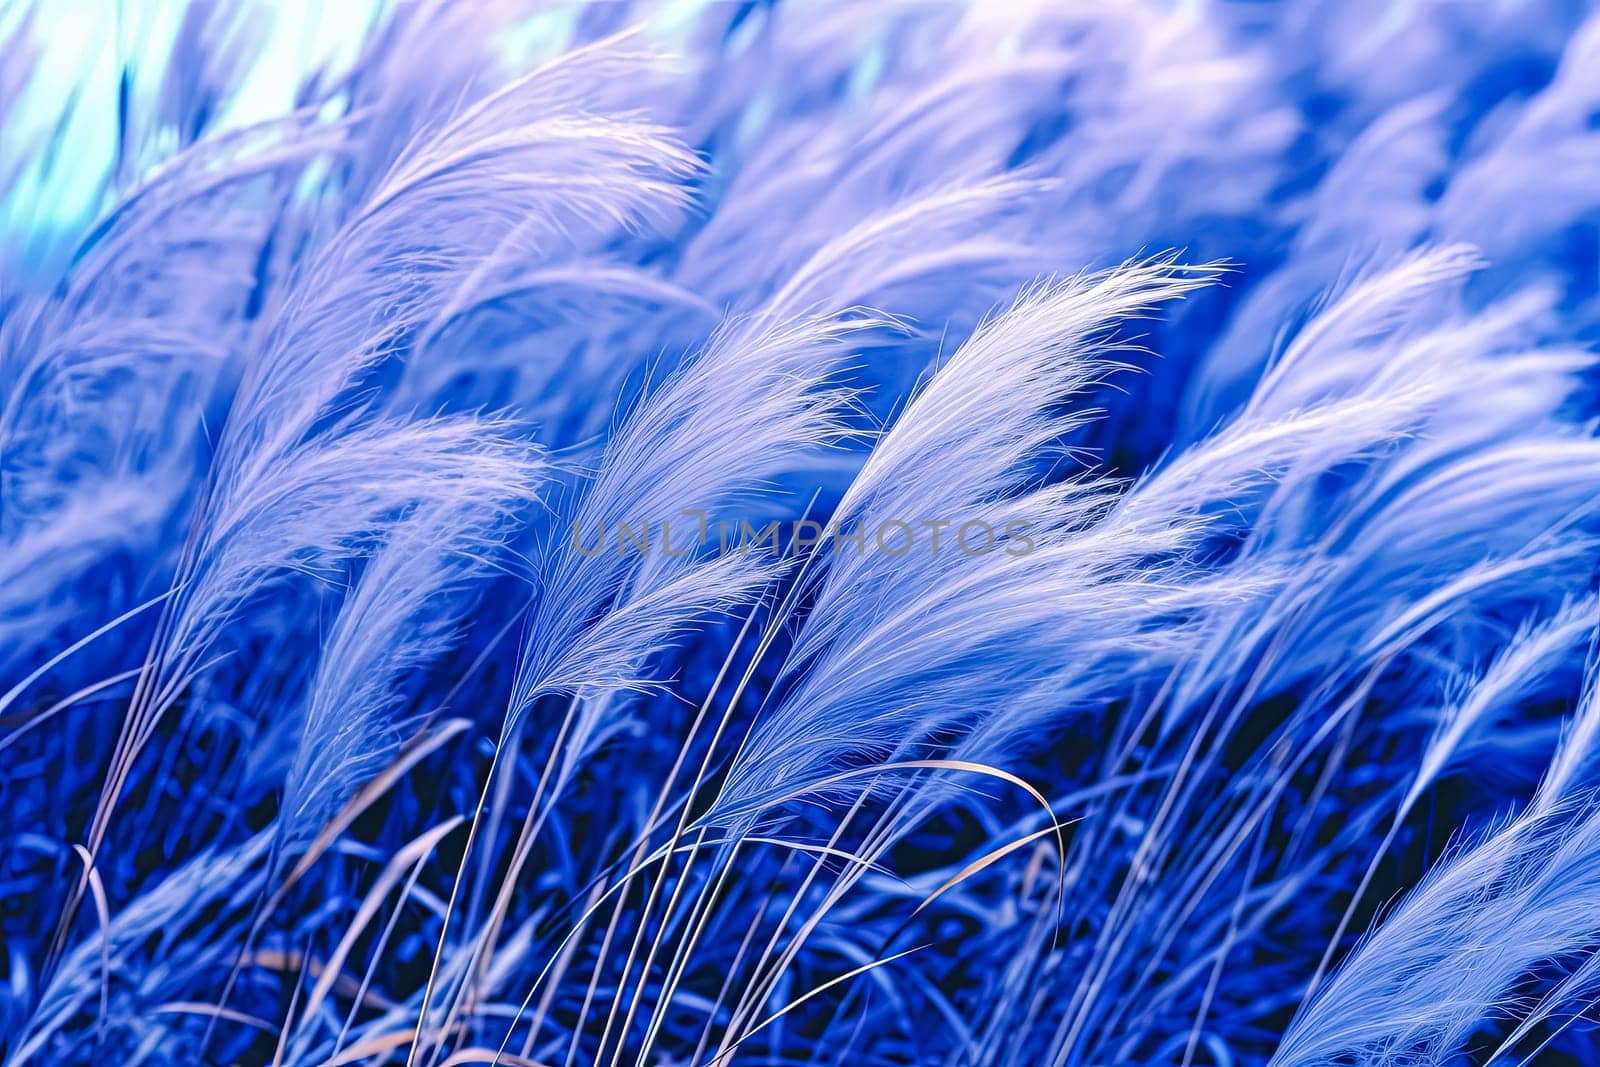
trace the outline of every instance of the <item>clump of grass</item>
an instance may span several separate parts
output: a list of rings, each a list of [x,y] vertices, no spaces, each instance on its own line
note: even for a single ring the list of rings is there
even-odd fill
[[[567,13],[453,2],[380,11],[337,59],[308,47],[289,104],[258,122],[240,118],[274,31],[230,5],[191,4],[142,27],[157,59],[107,39],[117,92],[55,87],[67,33],[41,3],[0,20],[0,692],[0,1055],[6,1064],[937,1064],[961,1065],[1471,1063],[1598,1055],[1585,1015],[1598,992],[1597,637],[1592,234],[1600,214],[1593,64],[1600,20],[1554,3],[1536,19],[1483,10],[1294,4],[1256,12],[1143,5],[582,5]],[[70,217],[64,174],[94,128],[116,134],[77,184],[92,217]]]

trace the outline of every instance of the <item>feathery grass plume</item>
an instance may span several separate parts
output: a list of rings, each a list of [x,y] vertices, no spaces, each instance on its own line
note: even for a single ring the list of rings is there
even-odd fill
[[[1564,0],[1495,5],[1056,3],[614,3],[130,4],[102,12],[28,1],[0,7],[0,1063],[345,1065],[949,1064],[962,1067],[1600,1061],[1595,802],[1600,447],[1595,436],[1596,12]]]
[[[1351,805],[1322,850],[1303,849],[1302,869],[1275,891],[1269,883],[1249,910],[1227,900],[1228,879],[1255,877],[1278,806],[1295,803],[1296,778],[1322,773],[1321,792],[1336,787],[1335,769],[1316,770],[1324,759],[1344,760],[1364,703],[1381,683],[1413,702],[1421,691],[1395,663],[1414,668],[1411,647],[1467,613],[1474,598],[1526,596],[1517,576],[1572,562],[1572,580],[1581,583],[1588,539],[1570,527],[1587,491],[1551,478],[1531,509],[1513,471],[1479,465],[1483,452],[1514,455],[1549,473],[1589,450],[1588,442],[1549,419],[1550,401],[1572,391],[1561,379],[1588,361],[1562,352],[1520,354],[1488,344],[1496,317],[1458,327],[1394,331],[1382,295],[1397,281],[1472,260],[1443,249],[1355,287],[1347,307],[1330,307],[1331,323],[1305,336],[1347,339],[1327,353],[1325,367],[1286,356],[1262,382],[1244,414],[1294,407],[1309,397],[1348,395],[1351,387],[1398,400],[1413,437],[1366,459],[1369,477],[1349,481],[1357,496],[1374,501],[1340,517],[1340,488],[1317,467],[1287,470],[1254,525],[1240,560],[1267,563],[1280,551],[1283,587],[1237,609],[1171,692],[1182,719],[1168,716],[1172,736],[1177,772],[1153,809],[1161,820],[1138,842],[1136,867],[1196,872],[1189,883],[1143,875],[1124,879],[1115,923],[1095,946],[1104,973],[1078,985],[1081,1023],[1058,1032],[1063,1063],[1082,1045],[1089,1026],[1129,1025],[1120,1055],[1132,1054],[1152,1016],[1125,1010],[1140,994],[1123,987],[1109,945],[1145,983],[1163,972],[1133,949],[1153,942],[1161,953],[1178,950],[1182,923],[1219,908],[1218,930],[1231,948],[1297,900],[1289,886],[1316,876],[1311,862],[1368,861],[1389,813]],[[1161,987],[1181,1020],[1234,985],[1223,956],[1180,972],[1206,1000],[1183,1002],[1180,983],[1169,975]],[[1531,373],[1548,375],[1554,388],[1532,387],[1526,415],[1507,402],[1479,418],[1477,386]],[[1439,360],[1482,359],[1485,371],[1463,380],[1441,371]],[[1419,649],[1420,671],[1431,672],[1451,649]],[[1268,699],[1287,688],[1294,698],[1281,725]],[[1382,723],[1391,731],[1407,731],[1415,715],[1395,710]],[[1294,546],[1301,528],[1325,540],[1305,556]],[[1416,588],[1414,602],[1400,609],[1390,598],[1395,588]],[[1311,658],[1323,654],[1304,689],[1292,688]],[[1356,361],[1374,339],[1392,357]],[[1304,833],[1317,823],[1314,807],[1298,816]],[[1452,486],[1423,507],[1430,484]],[[1135,819],[1136,807],[1107,812],[1111,819]],[[1198,1027],[1173,1040],[1198,1041]],[[1189,811],[1206,811],[1205,820],[1190,823]],[[1231,677],[1220,696],[1212,686]],[[1293,855],[1294,838],[1279,837]],[[1093,890],[1080,896],[1093,907]]]
[[[248,457],[273,456],[310,431],[342,394],[385,359],[400,352],[406,336],[450,310],[460,288],[473,284],[486,264],[505,254],[537,255],[541,245],[575,228],[623,225],[682,202],[680,180],[692,170],[693,160],[661,130],[641,122],[584,114],[567,103],[567,64],[555,64],[503,88],[413,145],[390,167],[356,213],[297,277],[236,400],[228,431],[245,444],[230,456],[249,478]]]
[[[1534,292],[1468,317],[1429,309],[1450,307],[1441,289],[1458,284],[1479,262],[1470,248],[1448,247],[1421,251],[1358,282],[1303,327],[1265,375],[1245,411],[1291,411],[1311,400],[1365,394],[1411,396],[1413,432],[1403,444],[1367,462],[1368,477],[1330,486],[1315,468],[1281,478],[1271,510],[1251,533],[1245,552],[1265,557],[1283,553],[1296,574],[1251,630],[1240,619],[1228,650],[1199,662],[1192,676],[1203,686],[1235,670],[1268,641],[1274,644],[1276,686],[1299,672],[1329,669],[1321,655],[1394,655],[1400,638],[1419,625],[1437,626],[1460,597],[1489,594],[1521,595],[1513,582],[1531,566],[1551,566],[1564,557],[1573,581],[1582,581],[1587,539],[1572,525],[1585,510],[1594,444],[1583,430],[1554,415],[1574,392],[1593,355],[1570,346],[1538,343],[1531,322],[1547,303]],[[1411,610],[1396,612],[1389,594],[1407,588]],[[1311,638],[1311,629],[1344,628],[1345,637]],[[1303,639],[1284,639],[1284,627],[1301,627]],[[1558,601],[1570,586],[1555,584]]]
[[[1070,646],[1089,636],[1064,625],[1071,612],[1060,599],[1074,581],[1051,572],[1050,562],[1064,561],[1060,544],[1106,505],[1105,489],[1080,479],[1011,498],[1037,475],[1031,467],[1085,418],[1070,402],[1115,369],[1106,335],[1121,321],[1202,285],[1211,273],[1158,261],[1038,288],[975,333],[929,381],[878,443],[834,512],[835,533],[822,579],[791,656],[804,675],[786,701],[760,723],[731,775],[720,802],[737,810],[815,776],[847,754],[881,756],[1006,704],[1011,693],[1029,689],[1025,663],[1049,672],[1059,663],[1049,651],[1026,644],[1029,635]],[[1080,589],[1093,627],[1108,645],[1137,644],[1137,617],[1160,613],[1160,608]],[[994,656],[1017,655],[1008,668],[974,673],[1007,683],[1005,694],[964,691],[976,678],[949,672],[950,693],[941,696],[941,674],[981,662],[986,646]],[[978,525],[986,540],[974,551],[961,544],[915,551],[916,528],[938,523],[958,541],[965,523]],[[1060,594],[1040,595],[1042,582],[1061,580]],[[1094,575],[1098,564],[1085,559],[1079,579]],[[844,539],[850,533],[872,541],[852,548]],[[1154,554],[1155,545],[1139,545],[1130,554]],[[910,698],[902,709],[891,695],[897,690]],[[1115,615],[1124,606],[1134,609],[1134,619]],[[878,709],[865,717],[855,707]]]
[[[1532,1005],[1545,1014],[1565,1006],[1546,999],[1552,989],[1573,996],[1588,992],[1581,983],[1564,983],[1563,961],[1589,959],[1599,932],[1587,903],[1593,898],[1599,853],[1593,815],[1582,812],[1589,794],[1570,792],[1559,774],[1544,782],[1534,803],[1510,821],[1441,861],[1341,966],[1326,988],[1305,1005],[1275,1056],[1273,1063],[1319,1063],[1359,1056],[1363,1062],[1435,1061],[1458,1051],[1474,1031],[1505,1016],[1516,1019]]]
[[[401,730],[390,718],[402,698],[397,688],[405,672],[424,664],[450,646],[460,610],[447,606],[502,540],[508,512],[532,499],[531,463],[518,482],[472,484],[460,498],[427,505],[392,528],[384,545],[373,554],[329,634],[326,651],[310,684],[310,694],[275,825],[266,881],[271,885],[286,860],[301,852],[350,794],[394,754]],[[263,909],[245,936],[246,951],[269,914]],[[218,1009],[226,1009],[226,992]]]
[[[747,605],[782,573],[786,562],[773,550],[712,551],[707,531],[728,509],[759,495],[773,474],[794,468],[806,454],[836,442],[850,432],[845,409],[850,394],[830,385],[850,335],[879,324],[867,316],[783,319],[773,315],[735,322],[625,417],[592,478],[574,487],[570,501],[559,507],[522,646],[496,755],[474,818],[469,855],[502,753],[510,748],[540,699],[565,693],[572,701],[556,736],[565,749],[561,779],[567,778],[606,733],[592,711],[613,691],[651,687],[650,665],[708,617]],[[713,406],[705,398],[720,395],[742,396],[739,406]],[[471,941],[474,962],[493,923]],[[441,933],[430,990],[446,945]],[[416,1048],[426,1050],[430,1034],[423,1031]],[[430,1004],[430,991],[424,990],[423,1015]],[[539,797],[548,783],[540,776]]]
[[[1439,716],[1437,732],[1429,743],[1416,770],[1416,776],[1399,805],[1395,818],[1402,820],[1429,786],[1457,760],[1479,745],[1489,717],[1508,710],[1507,705],[1540,683],[1547,672],[1558,666],[1575,644],[1594,630],[1598,606],[1592,597],[1568,604],[1548,619],[1524,624],[1495,659]]]
[[[1551,233],[1560,233],[1594,211],[1593,191],[1578,177],[1600,161],[1600,141],[1590,120],[1600,98],[1589,74],[1600,53],[1600,18],[1591,13],[1565,44],[1549,82],[1515,114],[1487,123],[1478,139],[1476,156],[1454,174],[1438,203],[1439,227],[1444,234],[1468,236],[1497,260],[1530,255],[1538,262],[1537,243]]]
[[[214,392],[231,381],[248,333],[247,310],[261,282],[262,258],[281,219],[274,209],[244,208],[257,197],[280,198],[308,164],[337,145],[337,137],[317,136],[283,148],[304,122],[287,120],[190,148],[112,209],[52,291],[37,278],[18,286],[25,295],[0,323],[0,363],[11,386],[0,410],[0,475],[8,505],[0,514],[0,534],[25,558],[30,544],[55,550],[30,577],[49,595],[72,603],[77,634],[90,631],[132,605],[127,597],[82,581],[70,592],[56,585],[78,572],[58,565],[93,545],[92,522],[76,527],[75,520],[136,492],[140,508],[125,511],[130,581],[147,593],[171,572],[177,549],[170,526],[194,505]],[[114,544],[107,542],[101,567],[118,566]]]
[[[837,442],[850,432],[845,410],[848,394],[830,386],[852,333],[878,325],[876,318],[860,317],[762,321],[731,324],[710,346],[623,420],[593,479],[577,489],[572,507],[563,514],[524,649],[522,672],[510,715],[513,719],[541,694],[639,684],[638,665],[705,609],[737,606],[774,578],[776,560],[771,552],[711,553],[706,527],[721,522],[729,506],[762,490],[773,475],[796,464],[808,452]],[[708,403],[710,396],[740,396],[737,406]]]
[[[592,215],[616,222],[676,187],[650,179],[648,169],[659,164],[670,170],[682,157],[649,129],[548,117],[530,125],[525,97],[540,98],[538,73],[484,100],[403,156],[355,218],[290,281],[288,294],[273,311],[228,413],[203,501],[138,687],[87,835],[91,854],[98,853],[128,774],[168,706],[195,678],[223,625],[272,580],[291,570],[322,574],[372,541],[399,509],[450,499],[464,481],[496,486],[517,480],[519,460],[484,436],[493,428],[472,419],[361,424],[361,405],[340,410],[348,390],[396,350],[395,346],[483,255],[478,246],[503,219],[555,202],[548,181],[508,168],[537,147],[550,156],[565,142],[597,177],[609,163],[631,177],[620,194],[578,197],[562,196],[565,213],[550,211],[549,226],[572,225]],[[81,877],[63,915],[69,923],[86,884]],[[418,227],[418,211],[431,222]]]
[[[483,260],[482,244],[510,218],[542,209],[548,231],[590,220],[619,221],[677,194],[675,184],[650,178],[648,169],[686,166],[686,159],[650,128],[559,115],[529,122],[529,114],[563,98],[564,78],[556,77],[549,95],[538,72],[476,105],[402,156],[359,212],[293,280],[248,367],[222,433],[198,548],[199,573],[182,575],[186,590],[172,643],[188,655],[209,645],[208,631],[258,588],[252,577],[297,562],[315,567],[320,557],[337,558],[351,537],[368,537],[384,514],[432,489],[443,492],[476,464],[488,485],[497,481],[493,457],[470,441],[489,428],[473,420],[357,428],[360,410],[340,411],[341,397],[382,360]],[[516,168],[536,153],[557,170],[575,164],[595,179],[595,194],[581,198],[565,179],[558,199],[549,179]],[[276,501],[292,501],[283,512],[272,510]],[[404,465],[382,472],[383,459]]]
[[[503,540],[507,516],[530,499],[534,488],[526,470],[511,469],[520,479],[499,485],[481,483],[468,487],[476,495],[423,507],[392,529],[382,547],[372,556],[329,633],[323,658],[311,685],[304,725],[285,784],[275,846],[286,855],[319,829],[355,785],[384,764],[398,742],[397,724],[388,721],[400,698],[395,687],[403,674],[428,662],[448,647],[468,603],[461,603],[461,594]]]

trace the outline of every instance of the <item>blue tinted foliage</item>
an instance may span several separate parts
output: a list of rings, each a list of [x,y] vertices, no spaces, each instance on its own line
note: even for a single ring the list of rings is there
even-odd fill
[[[0,7],[0,1063],[12,1065],[942,1065],[953,1067],[1600,1063],[1600,436],[1600,13],[1579,2],[987,2],[283,4],[18,0]]]

